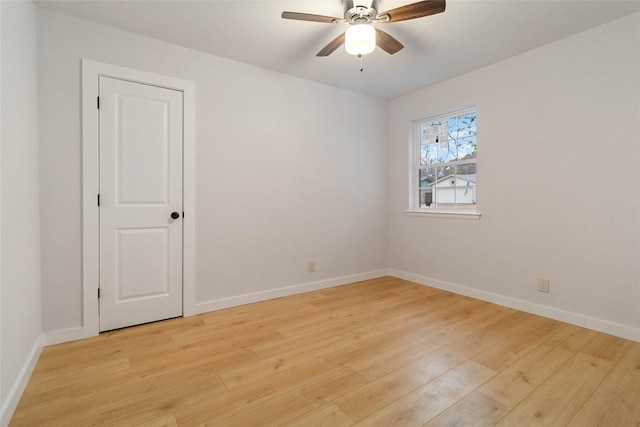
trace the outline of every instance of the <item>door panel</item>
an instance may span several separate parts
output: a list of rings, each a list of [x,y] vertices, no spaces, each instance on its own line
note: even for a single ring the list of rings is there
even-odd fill
[[[130,299],[157,296],[165,296],[169,294],[168,272],[170,251],[168,246],[169,242],[169,230],[167,226],[163,228],[129,229],[118,229],[118,247],[117,251],[119,258],[116,262],[116,303]]]
[[[100,330],[103,331],[182,315],[182,218],[172,219],[171,212],[182,213],[182,92],[105,77],[99,79],[100,103],[99,150],[100,158]]]
[[[168,198],[168,179],[169,137],[166,123],[168,119],[169,105],[163,101],[145,99],[121,93],[118,97],[118,118],[120,135],[117,136],[117,152],[120,162],[118,173],[118,187],[117,191],[119,204],[132,204],[148,203],[167,204]]]

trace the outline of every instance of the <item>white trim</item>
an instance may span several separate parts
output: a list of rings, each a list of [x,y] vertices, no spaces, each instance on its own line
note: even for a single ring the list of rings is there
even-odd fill
[[[48,332],[45,332],[42,337],[42,342],[43,346],[48,346],[82,339],[90,337],[96,335],[88,334],[85,327],[75,327],[66,329]]]
[[[426,210],[408,209],[403,212],[409,216],[410,216],[441,218],[469,219],[480,219],[482,213],[475,211],[466,211],[462,210],[458,211],[450,210]]]
[[[420,202],[420,189],[418,183],[420,170],[435,167],[452,166],[470,164],[477,164],[477,159],[460,160],[451,162],[439,163],[424,165],[420,164],[421,154],[420,127],[424,124],[447,120],[473,113],[477,114],[477,105],[473,104],[460,109],[422,119],[410,121],[408,133],[409,139],[408,143],[409,149],[409,183],[408,208],[404,213],[411,214],[423,214],[434,215],[433,211],[427,212],[419,208]],[[457,211],[450,210],[437,212],[435,216],[441,218],[457,218]],[[480,215],[478,212],[466,213],[461,215],[475,215],[475,219],[479,219]]]
[[[477,113],[477,108],[476,104],[470,104],[465,107],[447,112],[428,117],[421,119],[415,120],[414,123],[421,125],[427,123],[432,123],[466,115],[472,113]]]
[[[195,306],[197,313],[204,313],[213,311],[276,298],[332,287],[344,285],[356,282],[384,277],[388,275],[387,270],[377,270],[370,272],[346,276],[284,287],[258,292],[225,298],[199,303]]]
[[[409,193],[408,202],[408,206],[412,208],[420,205],[419,173],[419,169],[415,167],[416,163],[416,159],[420,157],[419,148],[419,144],[414,143],[417,137],[415,136],[419,134],[417,122],[411,122],[408,134],[409,138],[408,145],[409,149],[408,156],[408,173],[409,177],[408,182],[408,189]]]
[[[196,221],[195,187],[196,177],[195,120],[195,86],[193,82],[188,82],[183,89],[183,210],[185,214],[183,221],[183,316],[189,316],[195,314],[196,294],[195,295],[196,271],[195,261],[196,257]]]
[[[42,334],[36,341],[23,366],[18,376],[11,389],[7,394],[0,412],[0,423],[2,427],[7,427],[14,413],[36,365],[43,347],[42,342]]]
[[[14,411],[12,410],[5,424],[5,403],[10,401],[10,399],[2,400],[4,399],[1,381],[0,382],[0,426],[4,427],[9,424],[9,420]],[[1,52],[2,48],[2,32],[0,28],[0,129],[2,129],[3,123],[2,106],[4,99],[2,96],[2,80],[1,76],[3,67],[2,66],[3,57]],[[2,357],[3,353],[2,342],[2,334],[0,330],[0,381],[2,378]],[[2,175],[2,138],[0,132],[0,178]],[[2,295],[2,258],[0,255],[0,296]],[[2,193],[0,190],[0,224],[2,224]],[[2,319],[2,299],[0,298],[0,319]],[[0,3],[0,24],[2,21],[2,6]],[[2,227],[0,227],[0,250],[1,248],[1,241]],[[36,53],[36,60],[37,58],[37,51]]]
[[[477,159],[468,159],[466,160],[459,160],[443,163],[424,164],[420,164],[416,166],[418,170],[431,168],[438,167],[452,166],[472,164],[477,164]],[[453,176],[453,174],[449,174],[433,182],[436,183],[440,182],[449,176]]]
[[[468,287],[397,270],[389,269],[387,273],[391,276],[428,286],[488,302],[564,322],[627,339],[640,342],[640,329],[580,314],[538,304],[523,300]]]
[[[98,76],[105,76],[182,91],[183,95],[184,132],[183,137],[184,162],[183,183],[183,206],[185,214],[183,221],[183,316],[194,315],[195,295],[195,86],[193,82],[171,77],[83,59],[82,64],[82,93],[83,183],[83,322],[81,327],[47,334],[47,341],[51,343],[96,336],[99,332],[99,319],[97,293],[99,279],[98,264],[98,208],[96,202],[99,187],[98,180],[98,115],[96,104],[98,93]]]
[[[99,281],[98,268],[98,255],[99,233],[98,210],[95,198],[99,191],[98,174],[98,116],[95,104],[98,91],[98,76],[100,67],[93,62],[82,60],[82,141],[83,197],[82,201],[83,217],[83,259],[83,314],[81,334],[79,338],[83,338],[98,335],[99,329],[97,290]]]

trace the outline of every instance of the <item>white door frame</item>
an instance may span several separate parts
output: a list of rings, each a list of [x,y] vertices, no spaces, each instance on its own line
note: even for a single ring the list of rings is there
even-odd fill
[[[98,95],[98,76],[104,76],[183,91],[183,206],[184,210],[183,225],[183,316],[196,315],[195,304],[195,87],[194,82],[84,59],[82,63],[82,119],[83,199],[82,203],[83,231],[83,273],[83,325],[69,340],[99,335],[99,307],[97,291],[99,286],[99,216],[97,202],[97,197],[99,190],[99,158],[98,143],[99,139],[97,99]]]

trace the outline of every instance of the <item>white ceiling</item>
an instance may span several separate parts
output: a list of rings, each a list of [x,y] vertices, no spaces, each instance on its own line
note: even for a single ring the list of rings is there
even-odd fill
[[[340,48],[328,57],[318,58],[314,54],[346,29],[341,25],[285,20],[280,17],[282,10],[343,17],[342,0],[303,0],[291,1],[269,0],[210,0],[206,1],[178,0],[166,1],[102,0],[42,0],[35,2],[38,6],[241,62],[386,99],[390,99],[451,78],[632,13],[640,11],[640,1],[550,0],[448,0],[445,13],[408,21],[377,25],[403,43],[405,48],[392,56],[379,49],[364,57],[364,72],[359,72],[360,61]],[[413,0],[380,0],[378,8],[380,12],[411,3]]]

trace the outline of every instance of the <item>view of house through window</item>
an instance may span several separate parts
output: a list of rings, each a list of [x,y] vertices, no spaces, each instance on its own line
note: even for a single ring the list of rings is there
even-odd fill
[[[417,187],[413,187],[414,195],[414,208],[429,210],[458,210],[462,209],[471,210],[476,210],[476,191],[477,187],[476,164],[477,143],[476,120],[476,112],[472,109],[468,109],[442,116],[426,119],[416,123],[415,142],[416,153],[415,158],[415,179],[417,179]]]

